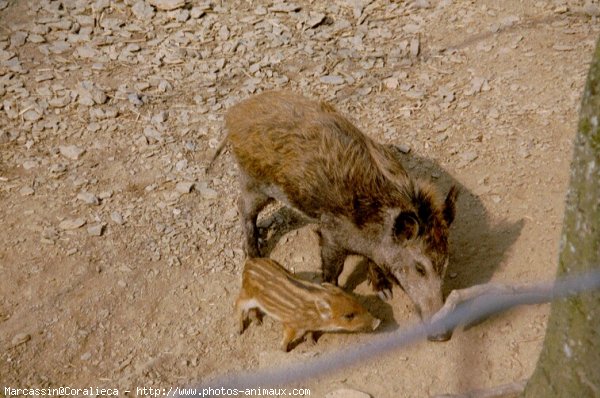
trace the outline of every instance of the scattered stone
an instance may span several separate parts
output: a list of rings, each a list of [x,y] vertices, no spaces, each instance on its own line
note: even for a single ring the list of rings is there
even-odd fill
[[[99,193],[98,198],[101,200],[105,200],[111,198],[113,195],[113,191],[111,190],[107,190],[109,191],[103,191]]]
[[[569,10],[567,5],[559,5],[561,6],[557,6],[554,10],[555,13],[562,14],[568,12],[568,10]]]
[[[84,203],[92,205],[98,205],[100,204],[100,200],[93,194],[89,192],[81,192],[77,195],[77,199],[84,202]]]
[[[86,220],[82,218],[78,218],[74,219],[68,219],[64,220],[59,224],[59,228],[63,230],[74,230],[80,228],[84,225],[86,224]]]
[[[217,191],[216,191],[211,188],[209,188],[205,182],[201,182],[195,187],[202,197],[206,199],[214,199],[218,198],[218,194]]]
[[[95,224],[88,227],[87,230],[89,236],[101,236],[103,232],[104,228],[104,224],[100,223],[96,224]]]
[[[336,85],[340,85],[344,83],[344,78],[338,75],[325,75],[320,78],[320,82],[326,84]]]
[[[272,6],[268,8],[269,11],[275,13],[279,12],[286,13],[295,12],[301,10],[300,6],[293,3],[281,2],[283,3],[277,3]]]
[[[475,77],[471,80],[471,84],[469,88],[464,91],[465,95],[473,95],[482,91],[489,91],[490,88],[487,79],[480,77]]]
[[[560,44],[556,43],[558,44],[553,45],[553,47],[552,47],[554,50],[563,52],[564,51],[571,51],[575,49],[575,47],[570,45]]]
[[[125,221],[124,220],[122,216],[119,212],[113,211],[110,216],[112,221],[119,225],[123,225]]]
[[[390,77],[385,79],[384,78],[383,82],[386,88],[393,90],[397,88],[399,83],[397,78],[395,77]]]
[[[143,133],[146,138],[155,142],[162,142],[163,140],[162,134],[156,129],[154,127],[150,126],[146,126],[144,129]]]
[[[75,54],[81,58],[85,58],[94,59],[98,57],[98,51],[88,45],[83,45],[85,46],[81,46],[76,49]]]
[[[23,196],[29,196],[34,194],[34,189],[28,186],[23,186],[19,191],[20,195]]]
[[[469,163],[477,159],[478,158],[478,154],[476,152],[472,151],[468,151],[460,154],[460,157],[464,162]]]
[[[192,188],[194,187],[194,183],[192,182],[180,182],[176,184],[176,191],[182,194],[186,194],[191,192]]]
[[[10,47],[14,48],[22,46],[25,42],[28,36],[28,33],[23,31],[15,31],[10,37]]]
[[[218,35],[220,40],[225,41],[229,39],[230,33],[230,32],[227,26],[225,25],[223,25],[219,30]]]
[[[22,165],[23,169],[28,170],[35,168],[38,166],[38,162],[35,160],[25,160]]]
[[[90,359],[92,355],[90,352],[87,352],[83,354],[80,357],[80,358],[82,361],[86,361]]]
[[[74,160],[78,160],[80,156],[84,154],[85,153],[85,149],[80,148],[74,145],[70,145],[68,146],[60,146],[59,149],[61,155],[69,159]]]
[[[415,38],[411,40],[410,45],[410,54],[412,57],[416,57],[419,55],[420,49],[420,43],[418,38]]]
[[[11,341],[12,348],[13,347],[15,347],[25,343],[31,340],[31,335],[26,333],[19,333],[15,335]]]
[[[411,149],[408,145],[404,144],[401,144],[395,147],[400,151],[400,152],[404,154],[408,154],[411,150]]]
[[[140,106],[143,105],[143,102],[140,96],[136,93],[129,93],[127,97],[130,103],[131,103],[136,106]]]
[[[418,9],[427,9],[431,7],[429,0],[416,0],[414,1],[413,2],[413,6]]]
[[[183,7],[185,4],[185,0],[148,0],[148,3],[153,6],[162,11],[170,11]]]
[[[306,27],[313,29],[317,27],[323,23],[326,19],[326,15],[324,13],[316,12],[310,12],[310,17],[306,23]]]
[[[203,8],[199,7],[193,7],[190,12],[190,17],[194,19],[197,19],[205,15],[205,11]]]
[[[84,81],[77,86],[77,92],[79,96],[78,101],[81,105],[90,106],[97,104],[101,104],[106,103],[107,97],[103,90],[100,89],[90,81]]]
[[[149,20],[154,16],[155,12],[153,7],[149,5],[143,0],[138,0],[132,7],[132,13],[139,19],[144,21]]]
[[[53,98],[47,102],[49,105],[54,108],[63,108],[71,103],[71,98],[69,94],[65,94],[64,96],[58,97]]]
[[[22,115],[24,120],[27,121],[34,122],[40,119],[41,119],[42,115],[41,113],[34,109],[32,109],[25,111]]]

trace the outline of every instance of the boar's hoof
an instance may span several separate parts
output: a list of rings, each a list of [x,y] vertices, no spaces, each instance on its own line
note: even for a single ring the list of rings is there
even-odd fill
[[[392,289],[384,289],[377,292],[377,296],[382,300],[384,301],[388,301],[392,299],[393,297]]]
[[[446,332],[434,335],[431,335],[427,337],[429,341],[440,342],[444,342],[450,340],[452,336],[452,331],[448,331]]]

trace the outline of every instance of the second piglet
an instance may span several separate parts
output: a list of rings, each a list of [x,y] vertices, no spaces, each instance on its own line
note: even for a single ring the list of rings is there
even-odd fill
[[[284,334],[281,346],[282,350],[289,351],[292,344],[306,334],[314,332],[324,332],[347,331],[351,332],[376,330],[381,320],[375,318],[350,294],[338,287],[327,283],[321,285],[298,279],[276,261],[265,258],[251,258],[246,261],[243,273],[242,287],[235,305],[239,320],[239,332],[243,333],[249,320],[250,312],[255,312],[256,318],[260,320],[263,313],[283,323]]]

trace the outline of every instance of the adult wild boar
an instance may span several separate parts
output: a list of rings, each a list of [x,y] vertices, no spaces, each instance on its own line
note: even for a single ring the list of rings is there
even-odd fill
[[[437,199],[434,189],[429,185],[411,178],[402,166],[393,149],[373,141],[327,103],[314,101],[290,92],[267,92],[255,96],[232,107],[224,117],[228,134],[215,154],[215,159],[225,144],[229,143],[239,166],[241,191],[239,206],[245,237],[244,250],[249,257],[260,257],[256,221],[259,213],[273,198],[298,210],[319,224],[323,277],[324,281],[336,284],[348,254],[359,254],[371,260],[369,278],[375,290],[391,294],[391,281],[399,284],[415,304],[422,318],[427,319],[443,306],[442,283],[449,259],[448,238],[449,228],[454,219],[458,189],[453,185],[443,202]],[[451,337],[451,332],[430,336],[431,340],[446,340]]]

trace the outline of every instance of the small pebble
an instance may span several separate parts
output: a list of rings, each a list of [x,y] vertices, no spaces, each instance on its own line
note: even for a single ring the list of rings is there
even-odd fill
[[[59,149],[61,155],[69,159],[74,160],[78,160],[81,155],[85,153],[85,149],[80,148],[74,145],[69,145],[71,146],[60,146]]]
[[[19,191],[20,195],[23,196],[29,196],[34,194],[34,189],[28,186],[23,186]]]
[[[321,83],[335,85],[340,85],[344,83],[344,78],[338,75],[328,75],[320,77],[320,81]]]
[[[104,225],[100,223],[89,226],[87,229],[88,235],[93,236],[101,236],[103,232],[104,228]]]
[[[59,228],[65,230],[72,230],[77,229],[81,227],[86,224],[86,220],[82,218],[78,218],[74,219],[68,219],[63,221],[59,224]]]
[[[31,335],[26,333],[19,333],[15,335],[11,341],[12,348],[13,347],[15,347],[19,345],[23,344],[27,342],[31,339]]]
[[[123,225],[124,224],[124,220],[122,216],[119,212],[113,211],[110,216],[112,221],[119,225]]]
[[[84,203],[94,205],[99,205],[100,203],[99,199],[93,194],[88,192],[81,192],[77,195],[77,199],[84,202]]]
[[[175,188],[177,192],[184,194],[191,192],[192,188],[194,187],[194,183],[192,182],[180,182],[176,184],[176,188]]]

